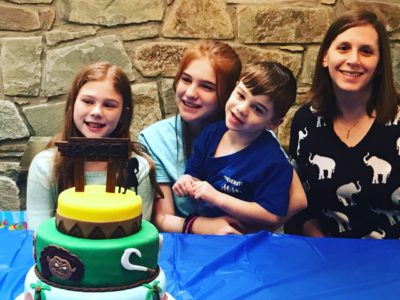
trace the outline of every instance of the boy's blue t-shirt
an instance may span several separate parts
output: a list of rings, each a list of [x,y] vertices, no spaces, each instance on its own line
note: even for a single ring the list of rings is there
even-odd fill
[[[222,192],[245,201],[256,202],[271,213],[281,216],[287,215],[289,199],[289,190],[293,174],[293,170],[275,137],[268,131],[263,132],[255,141],[245,148],[235,153],[221,157],[213,157],[216,149],[224,133],[228,130],[224,121],[209,125],[203,130],[194,142],[193,152],[187,163],[186,169],[185,173],[210,183],[213,187]],[[224,214],[220,209],[212,208],[205,204],[203,207],[205,215],[212,216],[222,215]]]

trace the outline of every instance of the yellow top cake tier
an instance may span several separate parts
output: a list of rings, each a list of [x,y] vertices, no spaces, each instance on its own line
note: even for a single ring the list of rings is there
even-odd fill
[[[102,223],[103,222],[118,222],[134,218],[141,215],[142,201],[140,197],[133,191],[128,189],[125,194],[116,192],[119,190],[117,186],[115,193],[106,192],[106,185],[87,185],[84,192],[76,192],[74,188],[70,188],[60,193],[58,200],[57,212],[60,216],[78,221]]]

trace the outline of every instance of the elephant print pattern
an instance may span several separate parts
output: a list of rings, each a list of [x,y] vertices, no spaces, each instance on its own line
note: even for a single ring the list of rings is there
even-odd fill
[[[323,209],[323,214],[328,217],[334,219],[337,223],[339,232],[343,232],[351,229],[351,226],[350,226],[348,217],[344,214],[340,212],[336,211],[332,211],[328,209]]]
[[[373,173],[372,184],[379,184],[379,177],[381,177],[381,183],[386,183],[389,176],[391,172],[392,166],[386,161],[382,159],[375,156],[368,157],[370,153],[366,153],[368,154],[364,156],[363,160],[365,164],[373,169]]]
[[[336,165],[334,160],[328,157],[322,156],[315,154],[312,158],[312,153],[310,153],[309,158],[309,162],[312,164],[317,166],[319,170],[319,174],[318,179],[323,179],[327,178],[328,179],[332,178],[332,175],[335,169],[335,165]],[[326,178],[325,176],[326,173]]]
[[[392,120],[386,123],[386,126],[398,126],[396,125],[400,124],[400,109],[399,107],[398,112],[395,118],[393,119],[395,120]]]
[[[321,118],[307,103],[297,111],[292,122],[289,151],[290,160],[296,162],[296,168],[306,192],[308,201],[308,207],[301,217],[317,219],[325,234],[332,237],[371,238],[400,238],[400,113],[390,123],[379,123],[375,121],[360,142],[352,147],[348,147],[335,133],[332,120],[327,117]]]
[[[396,205],[396,206],[400,207],[400,185],[391,195],[391,199],[394,205]]]
[[[300,145],[301,140],[302,140],[308,135],[307,128],[304,128],[304,131],[302,131],[300,130],[298,134],[298,138],[297,151],[297,155],[299,155]]]
[[[353,199],[353,195],[355,195],[361,192],[361,188],[359,180],[355,183],[351,182],[340,186],[336,191],[337,196],[340,202],[345,206],[352,206],[356,205],[356,203]]]

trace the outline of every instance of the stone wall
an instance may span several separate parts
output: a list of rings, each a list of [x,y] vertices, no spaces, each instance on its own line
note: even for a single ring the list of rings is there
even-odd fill
[[[100,60],[106,60],[121,66],[131,79],[134,97],[134,119],[132,130],[133,137],[143,128],[160,119],[175,113],[173,94],[171,83],[182,53],[187,46],[203,38],[221,39],[232,45],[239,53],[244,63],[264,59],[269,59],[284,63],[292,69],[298,80],[298,104],[302,101],[311,81],[313,65],[321,38],[334,17],[354,6],[370,8],[387,21],[392,44],[396,82],[400,85],[400,0],[205,0],[124,0],[114,1],[78,0],[0,0],[0,209],[24,209],[26,171],[31,158],[23,156],[27,149],[33,149],[44,140],[39,138],[53,135],[60,127],[62,120],[65,94],[73,76],[83,65]],[[283,145],[287,145],[290,122],[286,121],[279,129],[278,135]],[[296,108],[289,112],[288,120]]]

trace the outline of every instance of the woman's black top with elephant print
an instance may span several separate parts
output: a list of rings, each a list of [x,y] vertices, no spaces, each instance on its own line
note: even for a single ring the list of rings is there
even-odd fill
[[[297,217],[298,221],[302,223],[311,218],[316,218],[327,236],[338,237],[379,238],[400,238],[400,109],[395,119],[385,124],[379,124],[375,121],[365,137],[355,147],[349,147],[341,141],[334,131],[332,120],[328,120],[316,114],[311,106],[306,104],[297,111],[293,119],[289,149],[291,161],[297,170],[306,192],[308,200],[308,208]]]

